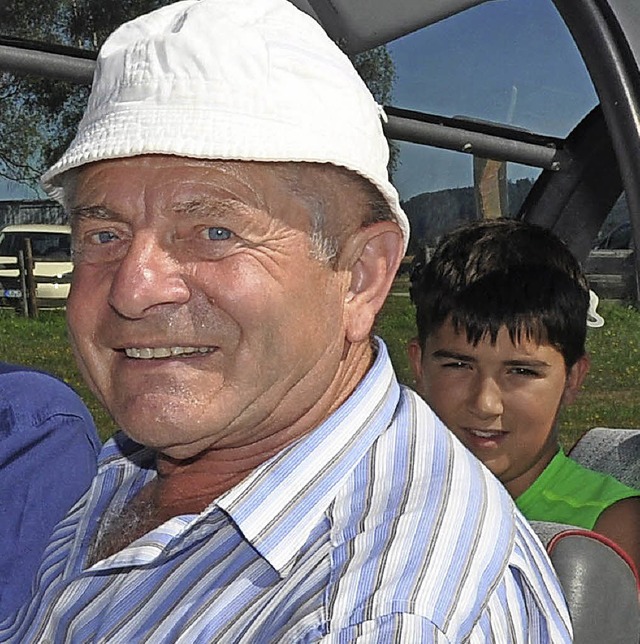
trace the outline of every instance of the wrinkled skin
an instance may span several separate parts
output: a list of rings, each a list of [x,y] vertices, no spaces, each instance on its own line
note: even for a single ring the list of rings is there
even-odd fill
[[[369,334],[402,256],[402,237],[395,222],[381,222],[362,228],[353,224],[337,267],[314,259],[309,237],[309,207],[268,163],[202,161],[159,155],[96,162],[80,169],[68,187],[75,257],[74,277],[67,312],[72,345],[84,377],[123,430],[135,440],[157,450],[159,479],[184,482],[162,492],[163,504],[171,496],[177,505],[173,514],[184,510],[184,497],[201,492],[195,511],[290,442],[310,431],[346,399],[369,368],[372,358]],[[336,193],[335,210],[343,209],[355,221],[362,205],[354,195]]]

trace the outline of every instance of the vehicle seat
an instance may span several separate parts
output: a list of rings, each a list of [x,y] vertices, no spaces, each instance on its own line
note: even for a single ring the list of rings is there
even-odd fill
[[[583,436],[569,452],[569,456],[587,468],[609,474],[629,486],[640,489],[640,429],[621,429],[597,427],[588,431]]]
[[[638,644],[640,640],[640,579],[632,561],[617,545],[605,537],[591,531],[555,523],[531,522],[532,526],[546,547],[564,592],[572,619],[575,644]]]

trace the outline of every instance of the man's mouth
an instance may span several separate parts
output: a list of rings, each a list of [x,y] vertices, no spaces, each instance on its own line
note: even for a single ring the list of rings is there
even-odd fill
[[[185,358],[214,352],[216,347],[188,347],[175,346],[171,347],[131,347],[123,349],[128,358],[148,360],[174,357],[181,357]]]

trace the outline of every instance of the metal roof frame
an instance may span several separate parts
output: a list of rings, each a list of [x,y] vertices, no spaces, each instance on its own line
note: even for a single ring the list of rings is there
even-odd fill
[[[640,4],[624,0],[552,0],[571,33],[584,60],[600,100],[602,111],[619,166],[628,202],[636,247],[640,247]],[[571,153],[564,141],[496,124],[482,123],[468,119],[443,117],[388,107],[389,120],[384,129],[389,137],[544,168],[546,172],[555,172],[571,166]],[[469,8],[491,0],[393,0],[289,0],[320,21],[327,31],[346,51],[353,53],[390,41]],[[33,74],[83,84],[91,83],[96,53],[0,37],[0,69],[19,74]]]

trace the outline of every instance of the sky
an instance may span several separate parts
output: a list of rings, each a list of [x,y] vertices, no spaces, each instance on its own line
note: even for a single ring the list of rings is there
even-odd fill
[[[564,137],[596,103],[595,94],[587,72],[566,28],[550,0],[492,0],[391,43],[389,49],[396,66],[397,78],[394,88],[392,104],[398,107],[448,116],[464,116],[512,124],[538,133]],[[400,165],[393,178],[403,200],[419,193],[473,184],[471,156],[400,142]],[[34,198],[33,193],[14,186],[10,188],[0,181],[0,199]],[[509,179],[538,174],[536,169],[509,165]]]
[[[0,178],[0,199],[3,200],[34,199],[41,198],[42,194],[35,194],[33,190],[27,188],[15,182],[10,182]]]
[[[397,74],[392,103],[398,107],[448,116],[465,116],[511,124],[537,133],[564,137],[597,102],[591,81],[568,31],[550,0],[492,0],[391,43],[389,49],[394,60]],[[472,184],[470,157],[461,153],[438,151],[413,144],[401,144],[401,164],[393,179],[403,199],[421,192]],[[510,169],[510,178],[535,175],[536,169],[515,166]]]

